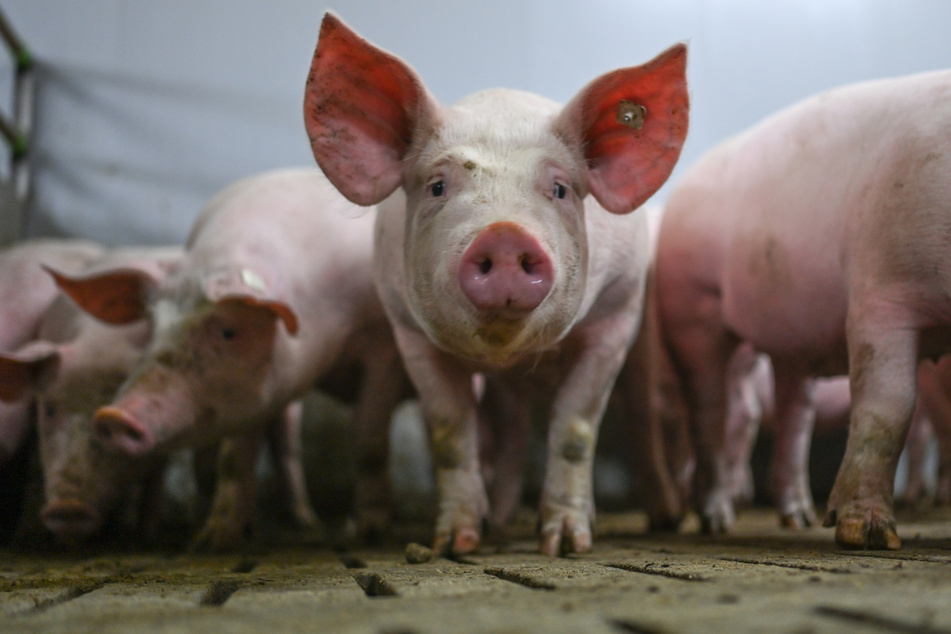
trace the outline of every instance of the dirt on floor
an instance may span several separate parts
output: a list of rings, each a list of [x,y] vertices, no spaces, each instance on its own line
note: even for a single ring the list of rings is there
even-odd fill
[[[832,529],[816,528],[795,532],[779,528],[775,514],[766,510],[744,512],[733,534],[716,537],[699,535],[691,525],[679,534],[647,534],[643,516],[637,513],[600,514],[598,539],[592,553],[552,559],[536,553],[530,513],[525,513],[507,537],[491,539],[475,554],[453,560],[431,556],[427,527],[402,527],[381,547],[332,548],[320,534],[272,532],[250,539],[240,552],[214,555],[103,544],[85,552],[0,550],[0,632],[212,632],[343,632],[393,634],[459,632],[894,632],[951,633],[951,511],[929,509],[901,514],[899,529],[904,542],[902,551],[843,551],[834,546]]]

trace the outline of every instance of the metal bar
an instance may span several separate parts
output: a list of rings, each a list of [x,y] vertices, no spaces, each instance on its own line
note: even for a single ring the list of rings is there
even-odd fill
[[[10,50],[16,62],[17,72],[24,72],[30,68],[32,64],[32,57],[28,49],[20,39],[7,20],[0,8],[0,35]]]

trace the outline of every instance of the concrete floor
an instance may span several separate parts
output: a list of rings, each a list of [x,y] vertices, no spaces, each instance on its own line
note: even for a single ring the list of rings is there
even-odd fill
[[[695,534],[644,535],[644,518],[637,513],[601,514],[595,551],[589,554],[549,560],[535,553],[529,512],[506,539],[487,543],[479,553],[454,561],[440,558],[409,564],[406,543],[428,540],[428,528],[403,528],[386,547],[334,551],[318,535],[276,534],[251,539],[242,552],[222,556],[102,548],[83,554],[42,554],[0,551],[0,630],[4,632],[345,632],[383,634],[462,632],[634,632],[951,632],[951,510],[927,510],[899,516],[904,548],[896,552],[845,552],[834,547],[831,529],[816,528],[800,532],[781,530],[770,511],[743,512],[735,533],[715,539]]]

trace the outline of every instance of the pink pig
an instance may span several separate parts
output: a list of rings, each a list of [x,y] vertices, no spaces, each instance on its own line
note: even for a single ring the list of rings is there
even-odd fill
[[[916,368],[920,358],[946,353],[951,315],[951,272],[945,238],[951,222],[947,207],[951,194],[951,111],[944,106],[951,91],[951,72],[939,72],[853,85],[822,94],[787,109],[706,154],[679,183],[669,198],[659,237],[657,267],[661,323],[687,392],[697,444],[696,500],[706,529],[726,530],[733,522],[724,449],[725,367],[739,341],[746,340],[771,357],[776,377],[777,441],[810,430],[814,416],[807,389],[810,376],[849,374],[852,406],[848,445],[827,507],[826,524],[836,526],[836,542],[846,548],[900,548],[892,506],[895,469],[916,404]]]
[[[99,410],[95,422],[102,443],[135,456],[224,441],[218,459],[218,479],[212,511],[195,544],[218,549],[234,546],[250,521],[254,494],[254,465],[265,429],[285,415],[287,405],[317,385],[357,401],[355,434],[360,450],[357,498],[358,518],[366,532],[381,528],[388,514],[386,477],[387,431],[390,415],[406,392],[408,384],[391,331],[370,277],[373,215],[353,218],[359,208],[344,199],[316,168],[275,171],[242,180],[214,197],[200,214],[189,237],[183,262],[162,282],[135,271],[118,270],[66,281],[65,288],[86,310],[114,324],[149,316],[155,331],[148,350],[111,405]],[[293,481],[304,487],[299,463],[284,466]],[[295,512],[301,524],[314,521],[308,506],[299,504]]]
[[[144,352],[149,336],[149,325],[144,319],[119,328],[102,323],[87,314],[61,292],[39,321],[33,340],[13,351],[0,354],[0,400],[35,403],[45,500],[40,516],[47,529],[60,539],[73,541],[90,536],[101,528],[110,515],[119,512],[134,499],[140,500],[140,521],[149,522],[156,518],[154,504],[162,465],[160,460],[139,461],[105,451],[94,439],[93,416],[98,407],[108,402]],[[92,271],[101,266],[143,270],[160,277],[181,255],[181,248],[147,248],[143,249],[118,249],[107,252],[86,271]],[[44,271],[49,284],[54,278]]]
[[[69,272],[78,272],[103,254],[103,248],[91,242],[80,240],[37,239],[23,242],[0,251],[0,351],[13,351],[35,338],[37,328],[43,316],[60,292],[50,276],[43,268],[44,264]],[[0,464],[4,464],[17,450],[30,430],[29,399],[18,402],[0,402]]]
[[[592,81],[565,107],[533,94],[500,89],[476,93],[447,108],[438,104],[409,65],[364,41],[330,13],[324,19],[305,92],[305,122],[316,161],[346,198],[363,205],[381,203],[376,227],[375,279],[430,431],[439,501],[434,547],[439,552],[465,553],[477,548],[489,506],[478,460],[478,410],[471,379],[474,372],[494,373],[520,399],[535,391],[551,409],[547,466],[540,511],[540,546],[543,553],[589,550],[593,515],[591,469],[599,423],[613,384],[638,327],[648,254],[644,214],[630,214],[665,182],[680,153],[687,128],[686,47],[677,45],[644,66],[617,70]]]

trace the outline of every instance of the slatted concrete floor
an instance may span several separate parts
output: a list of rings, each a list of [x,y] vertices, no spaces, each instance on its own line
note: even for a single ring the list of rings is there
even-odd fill
[[[759,511],[743,513],[735,534],[714,539],[694,534],[645,535],[638,514],[601,515],[595,552],[553,560],[535,554],[528,521],[517,526],[507,541],[488,544],[477,554],[454,561],[439,558],[411,564],[402,545],[409,539],[425,539],[421,529],[405,533],[383,548],[335,551],[313,537],[253,540],[243,552],[224,555],[198,555],[153,551],[134,552],[102,551],[85,555],[43,554],[0,551],[0,632],[343,632],[383,634],[462,632],[951,632],[951,511],[927,511],[900,518],[905,547],[899,552],[848,552],[835,549],[830,528],[793,533],[778,528],[771,512]]]

